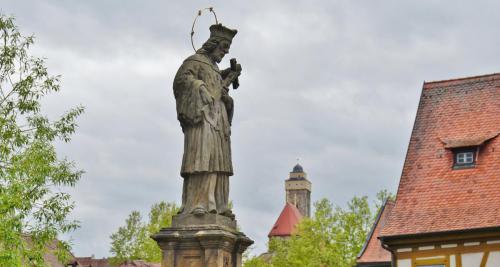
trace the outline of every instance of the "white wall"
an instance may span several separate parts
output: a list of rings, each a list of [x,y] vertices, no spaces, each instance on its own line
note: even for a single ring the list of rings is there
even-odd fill
[[[452,267],[456,267],[456,255],[450,255],[449,261],[450,259],[449,266]]]
[[[470,253],[462,254],[462,267],[479,267],[481,263],[482,258],[484,253],[482,252],[478,252],[480,253]]]
[[[412,267],[411,260],[412,259],[405,259],[403,260],[398,260],[397,263],[397,267]]]
[[[496,267],[500,266],[500,251],[492,251],[494,252],[490,252],[486,266],[487,267]]]

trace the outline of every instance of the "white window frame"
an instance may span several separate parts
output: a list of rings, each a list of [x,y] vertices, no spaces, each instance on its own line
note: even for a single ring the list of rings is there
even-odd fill
[[[456,163],[459,165],[473,164],[474,162],[474,154],[476,154],[472,151],[468,151],[464,152],[458,152],[456,155]]]
[[[479,149],[479,147],[463,147],[461,148],[457,148],[453,149],[453,169],[455,169],[474,168],[476,165],[478,157]]]

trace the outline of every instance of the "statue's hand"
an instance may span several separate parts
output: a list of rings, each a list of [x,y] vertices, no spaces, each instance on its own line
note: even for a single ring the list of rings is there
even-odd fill
[[[225,69],[220,71],[221,76],[224,80],[226,78],[231,71],[231,68],[230,67]]]
[[[223,81],[223,86],[226,88],[228,88],[234,80],[240,76],[241,75],[241,71],[230,71],[227,75],[225,79]]]

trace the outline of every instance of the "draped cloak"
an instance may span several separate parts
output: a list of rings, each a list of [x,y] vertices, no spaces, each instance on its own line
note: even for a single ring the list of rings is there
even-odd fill
[[[187,178],[190,174],[203,173],[218,173],[233,176],[230,141],[230,118],[232,118],[232,106],[227,108],[221,98],[229,96],[223,87],[221,74],[216,64],[205,54],[194,54],[185,60],[175,76],[173,87],[174,94],[176,101],[177,116],[184,133],[184,151],[181,170],[181,176]],[[203,103],[202,93],[210,97],[209,103]]]

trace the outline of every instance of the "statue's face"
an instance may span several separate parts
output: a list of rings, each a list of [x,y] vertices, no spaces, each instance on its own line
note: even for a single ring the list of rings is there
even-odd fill
[[[218,63],[221,62],[222,58],[229,52],[230,44],[230,42],[225,40],[224,40],[220,42],[219,42],[218,46],[211,52],[211,57],[214,61]]]

